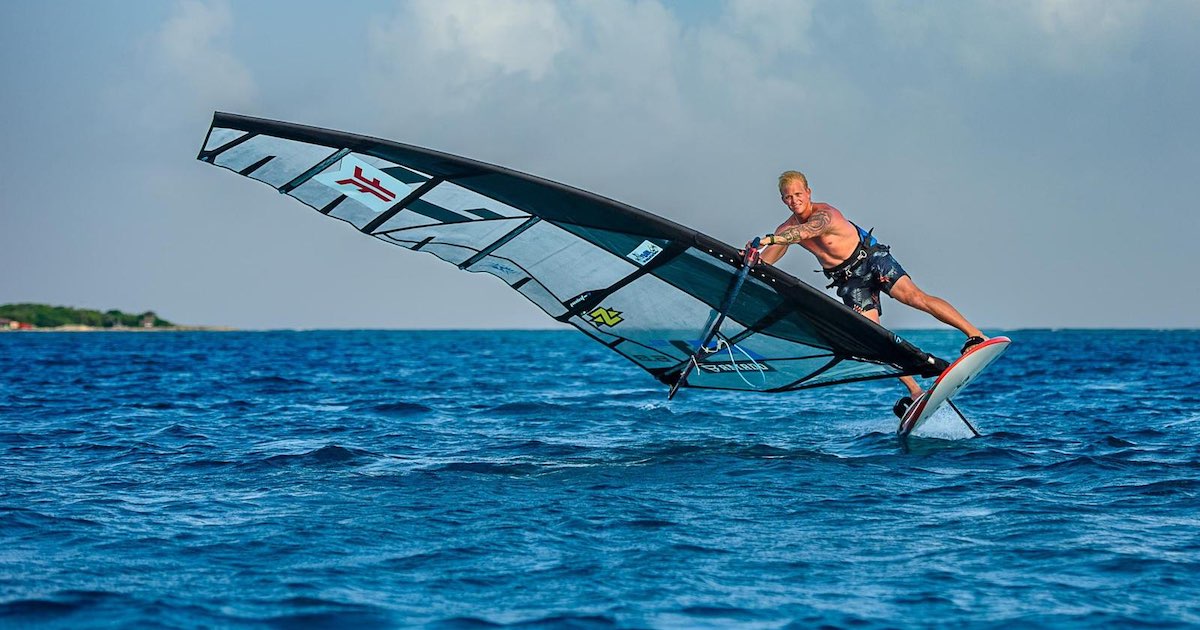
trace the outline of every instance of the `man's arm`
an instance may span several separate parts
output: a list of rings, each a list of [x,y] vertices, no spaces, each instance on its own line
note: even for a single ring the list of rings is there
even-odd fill
[[[826,234],[832,226],[832,216],[827,210],[814,208],[813,212],[805,223],[797,225],[790,225],[786,222],[779,227],[774,234],[768,236],[763,240],[767,247],[761,252],[760,260],[772,264],[782,257],[790,244]]]
[[[785,254],[788,246],[785,244],[766,245],[760,254],[760,261],[770,264],[774,264],[778,260]]]

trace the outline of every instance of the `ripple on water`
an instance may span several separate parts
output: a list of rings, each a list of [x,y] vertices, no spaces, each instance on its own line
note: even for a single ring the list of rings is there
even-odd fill
[[[986,436],[970,440],[952,415],[937,432],[898,443],[890,410],[897,384],[867,383],[776,396],[689,391],[668,403],[660,386],[607,349],[571,332],[341,332],[148,335],[0,335],[0,355],[27,367],[0,384],[0,625],[191,627],[267,626],[370,627],[893,627],[898,625],[1183,627],[1200,625],[1200,548],[1195,535],[1200,497],[1200,351],[1200,332],[1016,331],[1014,349],[961,396],[961,405]],[[915,342],[955,351],[955,335],[916,331]]]

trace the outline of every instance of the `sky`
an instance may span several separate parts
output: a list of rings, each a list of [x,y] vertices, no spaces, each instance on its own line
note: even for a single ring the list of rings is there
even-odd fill
[[[82,1],[0,2],[0,272],[0,303],[35,302],[132,312],[151,310],[177,323],[258,328],[553,328],[557,324],[500,281],[371,239],[255,182],[195,160],[214,111],[228,111],[387,138],[510,167],[620,200],[737,245],[770,231],[788,215],[775,186],[780,171],[797,168],[808,174],[814,200],[831,203],[888,244],[919,287],[948,300],[984,329],[1102,327],[1200,328],[1200,290],[1191,277],[1196,265],[1197,204],[1188,185],[1200,170],[1200,0],[963,0],[959,1],[751,0],[740,2],[423,0],[395,1]],[[928,315],[885,301],[884,324],[895,328],[938,327]],[[777,265],[819,287],[815,259],[796,247]]]

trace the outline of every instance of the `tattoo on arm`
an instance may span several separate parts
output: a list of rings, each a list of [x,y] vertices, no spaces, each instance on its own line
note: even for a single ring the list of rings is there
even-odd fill
[[[793,243],[812,238],[826,233],[830,227],[831,223],[831,217],[828,212],[816,209],[810,217],[808,221],[800,225],[789,228],[778,233],[777,236],[789,243]]]

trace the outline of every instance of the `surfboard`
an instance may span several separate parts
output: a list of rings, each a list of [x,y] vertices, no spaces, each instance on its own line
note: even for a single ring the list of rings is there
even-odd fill
[[[987,340],[974,347],[951,364],[939,375],[935,381],[908,409],[901,420],[897,432],[901,438],[906,437],[932,416],[945,403],[968,386],[973,380],[1006,351],[1011,342],[1010,338],[999,336]]]

